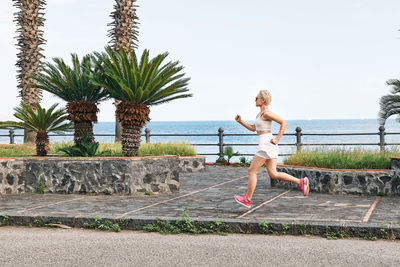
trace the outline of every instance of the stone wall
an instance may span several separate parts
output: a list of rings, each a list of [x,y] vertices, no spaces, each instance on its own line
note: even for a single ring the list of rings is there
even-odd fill
[[[25,192],[25,174],[24,161],[20,159],[0,159],[0,194],[15,194]]]
[[[193,157],[193,159],[186,157],[181,158],[176,156],[164,156],[162,157],[118,158],[82,158],[60,157],[54,158],[50,157],[42,158],[37,157],[27,158],[6,158],[0,159],[0,194],[8,194],[33,193],[37,192],[38,182],[45,184],[45,193],[80,193],[131,194],[142,192],[168,193],[178,191],[180,186],[179,177],[179,172],[191,172],[204,170],[205,166],[205,157]]]
[[[310,192],[319,192],[333,194],[352,194],[375,195],[379,193],[383,193],[390,196],[400,196],[400,177],[396,171],[392,170],[378,170],[374,171],[354,170],[334,170],[287,166],[278,166],[277,168],[279,172],[284,172],[296,177],[308,177],[310,181]],[[286,188],[298,188],[298,186],[293,184],[271,179],[271,186],[274,186]]]
[[[193,173],[197,172],[201,172],[205,170],[205,157],[203,156],[195,156],[191,157],[179,157],[179,172],[193,172]]]

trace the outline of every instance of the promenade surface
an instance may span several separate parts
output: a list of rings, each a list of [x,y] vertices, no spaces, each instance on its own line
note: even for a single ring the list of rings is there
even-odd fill
[[[160,194],[123,196],[119,195],[78,195],[44,194],[4,195],[0,196],[0,214],[8,214],[8,225],[32,225],[34,220],[40,217],[44,221],[76,226],[83,225],[84,221],[96,217],[112,220],[117,220],[123,218],[130,219],[130,229],[141,229],[140,227],[159,218],[172,221],[181,216],[184,209],[188,210],[191,219],[198,221],[211,222],[217,217],[223,222],[230,224],[232,232],[253,233],[260,222],[267,221],[271,225],[310,226],[311,233],[322,235],[328,225],[333,229],[348,229],[353,236],[378,235],[385,229],[390,231],[396,238],[400,240],[400,197],[361,196],[345,195],[331,195],[310,192],[309,197],[303,197],[299,190],[289,190],[270,187],[269,179],[264,169],[259,172],[257,186],[253,199],[253,207],[248,209],[234,202],[234,194],[244,194],[247,184],[247,168],[237,167],[207,166],[205,172],[180,174],[181,187],[179,193],[164,195]]]

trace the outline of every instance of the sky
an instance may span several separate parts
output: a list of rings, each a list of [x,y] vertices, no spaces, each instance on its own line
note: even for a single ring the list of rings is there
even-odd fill
[[[287,120],[310,119],[357,119],[376,118],[379,111],[379,98],[391,91],[385,81],[400,77],[400,21],[398,17],[400,10],[400,0],[280,0],[251,0],[247,1],[231,0],[138,0],[139,33],[138,54],[148,48],[152,57],[160,53],[169,52],[168,61],[179,60],[190,80],[189,87],[193,97],[179,100],[157,106],[152,106],[150,116],[153,121],[190,121],[233,120],[236,114],[240,114],[244,120],[253,120],[257,112],[254,99],[259,90],[266,89],[272,93],[271,111]],[[70,53],[77,53],[80,57],[95,51],[103,51],[109,40],[107,33],[115,0],[46,0],[44,37],[47,41],[43,47],[46,60],[51,62],[53,57],[60,57],[70,63]],[[12,16],[16,11],[11,0],[0,0],[0,77],[1,83],[0,120],[13,119],[13,110],[19,103],[16,75],[16,26]],[[111,100],[100,104],[99,121],[114,121],[115,110]],[[41,104],[47,108],[54,103],[65,105],[63,101],[45,92]]]

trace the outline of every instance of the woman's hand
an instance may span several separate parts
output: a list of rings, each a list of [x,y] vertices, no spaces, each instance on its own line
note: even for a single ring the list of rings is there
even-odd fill
[[[240,115],[236,115],[235,120],[238,122],[242,121],[241,120],[241,116]]]
[[[274,138],[270,140],[270,144],[271,143],[275,145],[277,145],[279,141],[279,139],[278,138]]]

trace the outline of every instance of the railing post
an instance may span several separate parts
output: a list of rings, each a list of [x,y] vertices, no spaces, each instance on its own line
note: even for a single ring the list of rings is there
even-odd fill
[[[219,148],[219,157],[216,161],[216,163],[224,163],[224,160],[223,155],[224,157],[223,150],[224,143],[223,142],[224,130],[223,128],[219,128],[218,130],[219,142],[218,144]]]
[[[150,143],[150,130],[151,129],[147,128],[145,130],[146,143]]]
[[[15,133],[14,135],[14,130],[11,129],[9,130],[10,144],[14,144],[15,142],[14,141]]]
[[[301,134],[302,129],[300,127],[296,127],[296,143],[297,149],[296,153],[300,153],[301,151],[301,140],[302,132]]]
[[[385,152],[385,128],[384,126],[380,126],[379,129],[380,142],[379,144],[380,148],[380,152],[383,153]]]

